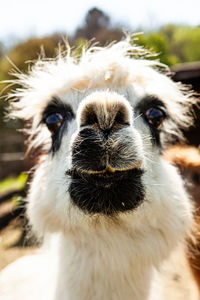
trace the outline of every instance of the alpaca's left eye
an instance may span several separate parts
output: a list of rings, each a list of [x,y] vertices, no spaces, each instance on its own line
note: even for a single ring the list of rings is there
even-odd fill
[[[47,126],[51,133],[55,133],[58,128],[62,125],[63,117],[61,114],[57,113],[53,113],[46,117],[45,122]]]
[[[164,110],[160,108],[156,108],[152,107],[153,108],[149,108],[145,113],[145,117],[146,119],[149,123],[151,125],[155,128],[158,128],[161,124],[164,119],[165,119],[166,115],[165,111]]]

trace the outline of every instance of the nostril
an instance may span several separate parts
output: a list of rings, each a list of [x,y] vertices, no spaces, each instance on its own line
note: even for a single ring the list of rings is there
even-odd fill
[[[91,108],[84,108],[86,109],[82,112],[81,119],[81,124],[79,125],[83,126],[86,126],[91,125],[98,124],[98,119],[96,114],[94,110],[90,107]]]
[[[114,122],[117,124],[126,125],[130,125],[129,117],[127,112],[126,109],[125,109],[121,107],[120,109],[122,110],[118,110],[117,114],[116,114]]]
[[[81,106],[80,115],[80,126],[83,127],[87,126],[92,127],[96,130],[102,130],[107,137],[111,129],[116,130],[124,126],[130,126],[131,122],[131,111],[129,107],[125,101],[116,100],[111,98],[104,100],[91,101],[87,102]]]

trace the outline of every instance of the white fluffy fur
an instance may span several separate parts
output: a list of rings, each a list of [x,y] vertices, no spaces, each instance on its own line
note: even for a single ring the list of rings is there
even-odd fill
[[[143,203],[136,209],[127,213],[121,213],[114,217],[86,214],[72,204],[66,185],[70,184],[70,178],[66,179],[65,171],[71,167],[71,145],[79,129],[79,115],[70,123],[59,150],[54,156],[46,155],[35,171],[29,194],[27,212],[33,229],[39,236],[44,238],[44,244],[41,252],[34,256],[22,259],[10,266],[2,273],[0,281],[0,299],[5,300],[19,299],[68,300],[98,300],[103,299],[116,300],[129,299],[142,300],[181,299],[194,300],[198,299],[197,290],[186,262],[185,251],[185,239],[190,233],[193,222],[191,205],[177,170],[162,158],[157,148],[151,143],[150,132],[141,117],[134,118],[134,107],[146,95],[154,95],[162,99],[176,124],[166,123],[164,131],[179,135],[178,127],[188,126],[190,119],[187,112],[191,102],[190,97],[183,94],[175,83],[155,69],[158,63],[141,58],[140,59],[130,58],[131,54],[137,56],[144,51],[131,46],[128,39],[105,48],[91,48],[83,54],[78,62],[69,55],[50,61],[38,61],[29,75],[19,75],[18,82],[23,85],[23,89],[18,89],[13,96],[21,99],[17,102],[13,102],[12,116],[33,121],[29,132],[32,137],[31,147],[41,145],[47,150],[51,142],[50,134],[44,125],[39,124],[44,109],[52,96],[59,96],[62,101],[71,105],[74,111],[81,111],[81,106],[91,100],[105,102],[114,97],[120,101],[129,102],[128,109],[133,118],[130,130],[122,133],[130,138],[134,135],[135,150],[145,172],[142,178],[146,191]],[[181,278],[181,284],[172,278],[178,274]]]

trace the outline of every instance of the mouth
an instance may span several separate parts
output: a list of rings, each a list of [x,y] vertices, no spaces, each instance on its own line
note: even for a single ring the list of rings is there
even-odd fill
[[[115,170],[109,167],[101,171],[90,171],[77,169],[71,169],[66,172],[67,175],[71,177],[71,183],[69,188],[69,192],[73,203],[85,212],[92,214],[93,213],[100,213],[106,215],[110,215],[131,210],[136,208],[140,204],[144,197],[144,189],[141,178],[144,172],[141,168],[137,168],[142,164],[138,164],[138,167],[135,167]]]
[[[79,177],[86,181],[88,181],[88,183],[92,183],[97,186],[103,186],[106,188],[113,184],[117,181],[122,181],[120,180],[128,179],[132,172],[132,170],[136,170],[136,167],[132,167],[124,169],[113,169],[112,167],[108,166],[107,168],[101,171],[86,170],[78,169],[70,169],[65,173],[73,178],[77,178]],[[140,164],[137,164],[137,166],[141,166],[141,162]]]

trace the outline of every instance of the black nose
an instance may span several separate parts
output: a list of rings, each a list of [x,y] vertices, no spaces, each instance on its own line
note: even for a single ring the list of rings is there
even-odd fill
[[[67,173],[71,178],[71,182],[69,188],[69,193],[74,204],[87,213],[99,213],[109,215],[134,209],[140,204],[143,199],[145,194],[141,179],[143,172],[141,169],[141,160],[136,146],[136,136],[132,126],[132,108],[126,99],[119,94],[106,92],[93,93],[82,102],[78,112],[80,128],[74,139],[72,146],[72,167]]]

